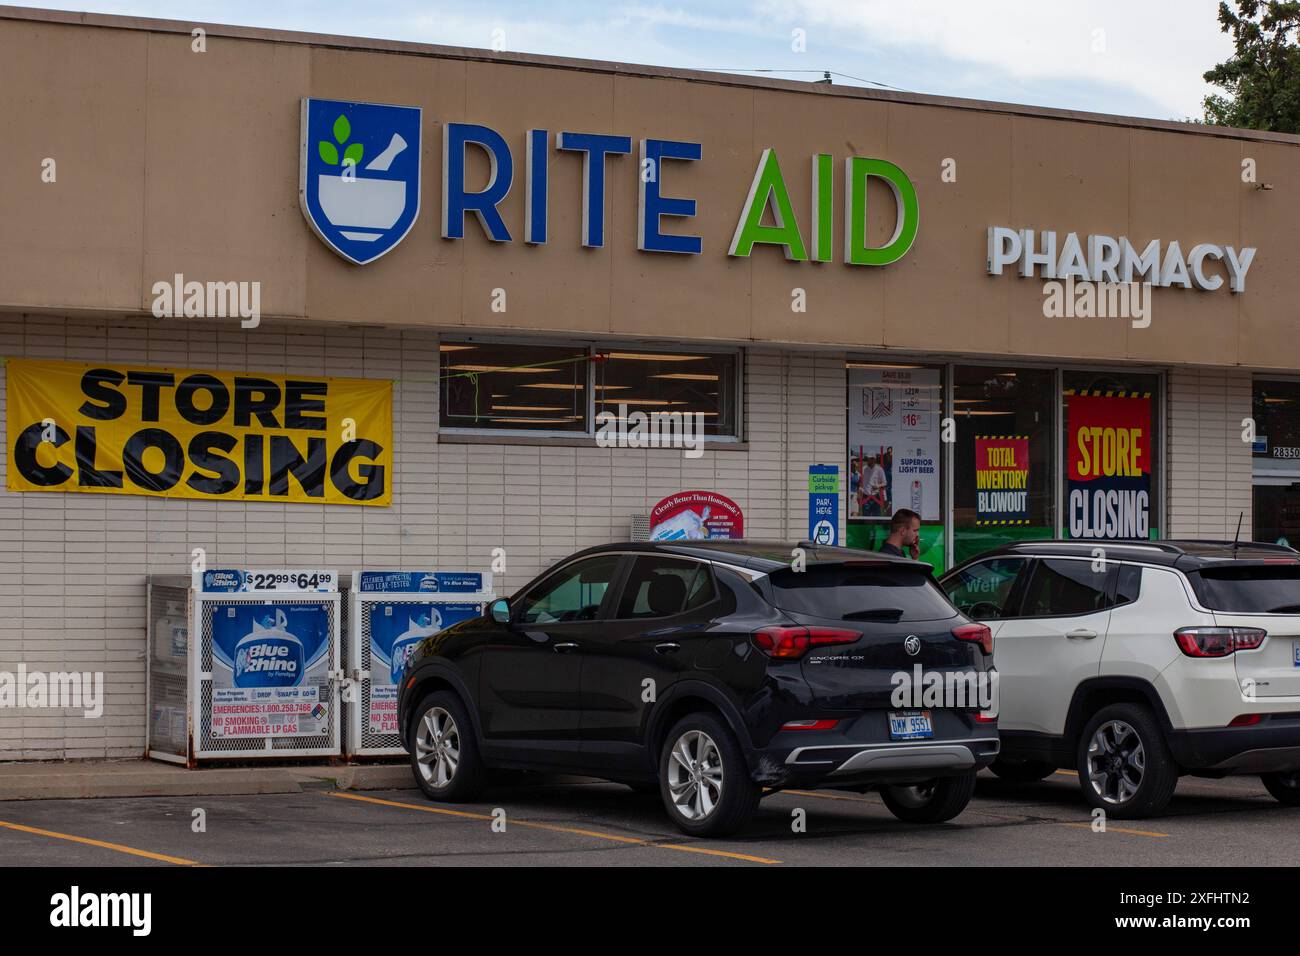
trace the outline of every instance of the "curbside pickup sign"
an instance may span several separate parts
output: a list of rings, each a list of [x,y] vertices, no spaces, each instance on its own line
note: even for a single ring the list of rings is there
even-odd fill
[[[392,385],[391,381],[192,370],[118,364],[90,364],[12,359],[7,362],[7,487],[9,491],[84,492],[216,500],[286,501],[337,504],[388,505],[391,501],[392,445]]]
[[[831,546],[838,545],[839,492],[839,466],[816,464],[808,467],[808,479],[809,512],[808,521],[808,540],[817,545]]]

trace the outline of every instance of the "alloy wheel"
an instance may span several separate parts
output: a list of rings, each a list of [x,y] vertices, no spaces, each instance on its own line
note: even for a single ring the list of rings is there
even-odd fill
[[[427,711],[421,719],[416,739],[417,766],[425,782],[436,788],[446,787],[454,778],[460,759],[460,741],[459,730],[453,717],[445,708],[436,706]]]
[[[688,730],[679,737],[672,747],[668,770],[668,788],[675,808],[686,819],[699,822],[709,816],[721,800],[724,778],[721,753],[713,739],[705,732],[698,730]]]
[[[1093,790],[1105,802],[1111,804],[1124,804],[1134,797],[1141,785],[1146,765],[1146,752],[1140,737],[1132,726],[1123,720],[1111,720],[1098,727],[1090,742],[1087,755],[1087,775]]]

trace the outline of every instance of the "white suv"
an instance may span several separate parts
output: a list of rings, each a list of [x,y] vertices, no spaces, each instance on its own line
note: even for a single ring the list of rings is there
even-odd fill
[[[992,628],[999,681],[1000,758],[990,768],[1005,780],[1039,780],[1060,767],[1077,767],[1084,797],[1117,818],[1158,815],[1170,800],[1180,775],[1259,774],[1270,793],[1285,805],[1300,805],[1300,553],[1279,545],[1191,541],[1026,542],[990,551],[948,572],[940,584],[962,612]]]

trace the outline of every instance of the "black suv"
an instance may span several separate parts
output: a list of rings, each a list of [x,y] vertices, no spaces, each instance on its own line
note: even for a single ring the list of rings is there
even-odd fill
[[[616,543],[579,552],[561,562],[480,617],[455,625],[423,641],[410,659],[398,702],[401,732],[419,786],[434,801],[473,800],[491,767],[566,772],[602,777],[660,793],[670,817],[689,835],[721,835],[743,827],[766,789],[831,787],[863,791],[877,788],[896,817],[909,822],[942,822],[962,812],[973,791],[975,773],[994,759],[999,748],[995,721],[976,706],[900,708],[890,704],[899,676],[932,671],[951,681],[988,679],[993,655],[989,629],[962,616],[947,600],[924,563],[844,549],[775,542]]]

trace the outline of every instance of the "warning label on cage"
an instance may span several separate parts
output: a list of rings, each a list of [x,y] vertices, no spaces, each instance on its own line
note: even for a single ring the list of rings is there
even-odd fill
[[[213,688],[210,725],[210,733],[214,737],[316,736],[328,733],[328,704],[321,699],[321,688],[313,686],[294,688]]]

